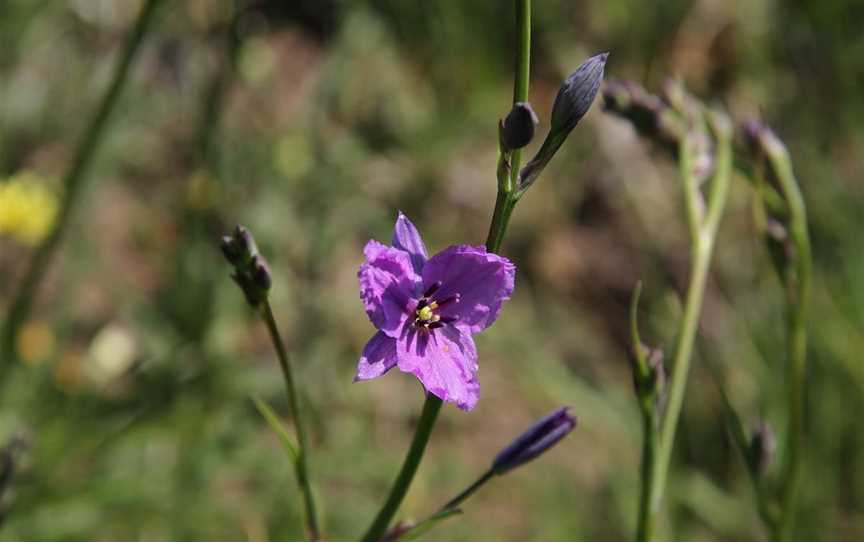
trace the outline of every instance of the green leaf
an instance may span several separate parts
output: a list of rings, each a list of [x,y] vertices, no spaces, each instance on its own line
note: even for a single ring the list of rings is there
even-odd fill
[[[289,458],[296,464],[299,456],[297,446],[289,433],[276,414],[269,405],[261,400],[257,397],[252,398],[259,412],[265,419],[276,434],[281,442]]]

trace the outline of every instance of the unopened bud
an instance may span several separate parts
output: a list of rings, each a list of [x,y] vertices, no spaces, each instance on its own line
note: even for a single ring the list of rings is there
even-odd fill
[[[765,421],[761,421],[755,430],[752,435],[748,452],[748,459],[752,470],[760,475],[765,475],[772,464],[776,448],[776,438],[773,430],[770,424]]]
[[[573,73],[566,79],[560,88],[553,105],[551,121],[551,132],[567,134],[574,128],[587,112],[592,104],[600,87],[603,77],[605,64],[609,53],[601,53],[588,59]]]
[[[570,415],[567,407],[562,407],[543,417],[517,438],[496,456],[491,469],[497,474],[502,474],[519,466],[539,456],[562,439],[576,427],[577,422],[576,418]]]
[[[268,264],[261,256],[257,255],[253,257],[252,266],[252,279],[257,287],[263,290],[269,290],[272,284],[272,278]]]
[[[241,262],[241,252],[237,246],[232,236],[223,236],[220,243],[220,247],[227,261],[233,265],[235,265]]]
[[[243,226],[238,224],[235,228],[234,233],[234,240],[239,250],[250,258],[258,253],[257,245],[248,229]]]
[[[518,149],[528,145],[533,138],[536,126],[540,123],[529,102],[516,102],[513,107],[503,122],[501,133],[502,142],[507,149]]]
[[[235,229],[232,236],[222,236],[220,244],[221,250],[234,269],[232,277],[243,292],[249,304],[256,308],[261,302],[265,300],[272,283],[272,276],[267,262],[259,253],[253,237],[245,227],[238,225]]]
[[[551,127],[541,147],[534,156],[519,172],[519,190],[524,191],[534,182],[567,138],[569,134],[587,112],[594,101],[601,84],[608,53],[603,53],[589,58],[572,74],[564,82],[560,88],[554,102],[551,117]]]

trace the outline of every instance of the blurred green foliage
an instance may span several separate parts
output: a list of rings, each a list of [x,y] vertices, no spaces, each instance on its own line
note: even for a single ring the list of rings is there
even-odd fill
[[[0,374],[0,442],[24,439],[13,482],[3,495],[0,541],[215,540],[293,540],[302,537],[301,507],[293,476],[276,437],[249,399],[257,395],[285,413],[278,368],[266,335],[219,261],[218,236],[240,221],[253,230],[274,271],[273,304],[292,351],[312,416],[313,472],[332,540],[356,538],[379,507],[404,452],[423,398],[414,379],[396,372],[374,382],[351,385],[356,358],[372,331],[358,298],[355,275],[366,238],[387,239],[398,208],[416,223],[434,252],[451,243],[482,243],[495,197],[496,121],[508,112],[512,81],[512,7],[494,2],[363,0],[260,2],[233,26],[229,1],[167,2],[146,44],[91,174],[89,188],[18,345],[24,360]],[[430,531],[428,540],[627,540],[635,522],[640,434],[627,357],[627,301],[638,277],[645,281],[641,320],[646,341],[671,349],[680,312],[678,293],[686,282],[686,240],[674,167],[597,104],[517,210],[503,250],[519,267],[516,294],[496,325],[478,338],[483,400],[470,414],[446,407],[401,517],[425,517],[483,471],[496,451],[538,415],[565,403],[580,417],[580,427],[567,441],[537,462],[491,484],[465,505],[465,514]],[[798,540],[864,539],[864,435],[858,415],[864,408],[864,224],[861,152],[864,139],[864,5],[856,1],[551,1],[535,2],[532,101],[546,130],[552,98],[562,78],[591,53],[612,51],[606,75],[634,79],[653,89],[675,74],[702,98],[723,103],[738,119],[760,113],[788,144],[810,209],[816,263],[807,396],[808,451]],[[751,428],[764,416],[783,434],[783,295],[754,230],[748,184],[737,178],[720,237],[661,530],[674,540],[764,540],[742,465],[724,429],[719,395],[706,363],[719,365],[732,401]],[[27,170],[58,180],[100,96],[140,1],[8,1],[0,3],[0,180]],[[0,310],[11,296],[30,248],[10,237],[0,238]]]

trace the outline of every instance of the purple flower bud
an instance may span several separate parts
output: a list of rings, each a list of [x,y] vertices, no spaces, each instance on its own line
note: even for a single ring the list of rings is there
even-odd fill
[[[588,111],[600,87],[608,53],[603,53],[589,58],[572,74],[562,84],[554,102],[551,117],[551,127],[541,147],[530,161],[520,170],[518,187],[520,191],[525,191],[537,178],[567,138],[573,129]]]
[[[553,105],[551,124],[551,132],[567,134],[573,129],[590,108],[600,87],[602,81],[608,53],[601,53],[588,59],[572,74],[566,79],[560,88]]]
[[[503,122],[503,127],[501,133],[501,137],[505,148],[510,149],[518,149],[528,145],[533,138],[535,129],[539,122],[538,117],[528,102],[517,102],[512,109]]]
[[[254,255],[258,253],[258,250],[254,239],[248,229],[241,225],[236,225],[233,236],[238,251],[245,255],[246,258],[250,258]]]
[[[261,256],[255,255],[252,260],[251,273],[253,281],[256,287],[262,290],[269,290],[272,284],[272,278],[268,264]]]
[[[227,261],[233,265],[236,265],[241,262],[242,255],[235,242],[233,237],[229,236],[224,236],[221,238],[220,247]]]
[[[496,456],[491,469],[499,475],[515,468],[539,456],[554,445],[572,431],[576,427],[577,419],[568,413],[568,407],[562,407],[545,416],[523,433]]]
[[[748,452],[748,460],[753,471],[758,474],[764,476],[772,464],[776,448],[776,438],[773,429],[769,423],[765,421],[761,421],[753,433]]]
[[[235,268],[232,277],[241,289],[250,305],[256,307],[266,299],[268,291],[272,284],[272,277],[268,264],[259,253],[252,235],[245,227],[238,225],[231,236],[223,236],[220,245],[223,253],[228,261]]]

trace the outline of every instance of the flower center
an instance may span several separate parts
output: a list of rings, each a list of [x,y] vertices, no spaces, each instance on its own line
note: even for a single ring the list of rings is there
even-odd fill
[[[439,281],[429,287],[418,302],[414,312],[415,314],[413,325],[418,328],[428,331],[440,328],[447,324],[454,322],[459,318],[456,316],[442,316],[438,311],[440,308],[452,303],[458,303],[460,299],[459,294],[455,294],[440,300],[438,300],[433,296],[443,284]]]

